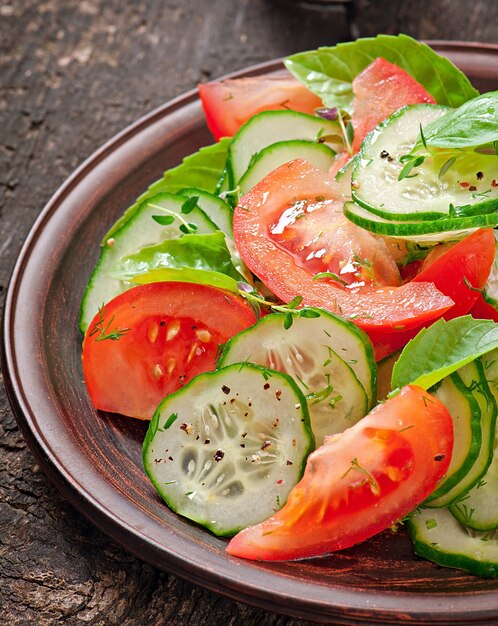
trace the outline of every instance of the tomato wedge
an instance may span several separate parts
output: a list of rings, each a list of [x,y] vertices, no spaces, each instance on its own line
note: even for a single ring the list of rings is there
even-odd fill
[[[233,136],[242,125],[252,116],[262,111],[290,109],[301,112],[313,114],[315,109],[323,105],[321,100],[291,76],[282,77],[251,77],[199,84],[198,88],[208,127],[216,140],[226,136]]]
[[[335,232],[327,233],[327,244],[334,241],[334,249],[342,248],[336,260],[340,266],[328,266],[330,272],[340,278],[313,279],[317,272],[316,263],[308,270],[305,257],[312,253],[314,262],[319,256],[320,249],[310,248],[310,252],[303,257],[297,248],[307,241],[308,234],[318,237],[322,231],[316,231],[316,220],[326,229],[326,220],[310,219],[298,219],[299,203],[307,208],[309,203],[313,204],[311,213],[320,205],[330,212],[341,206],[336,183],[323,172],[301,159],[296,159],[270,173],[242,198],[235,210],[233,224],[235,241],[243,261],[278,297],[287,302],[297,295],[303,296],[303,304],[322,307],[349,318],[365,330],[374,329],[391,330],[401,326],[406,329],[418,326],[425,321],[439,317],[454,304],[450,297],[444,296],[432,283],[409,283],[405,285],[377,287],[366,283],[366,290],[351,284],[352,289],[346,288],[347,274],[344,269],[351,265],[360,282],[365,282],[365,273],[372,272],[376,280],[385,273],[381,265],[393,263],[384,241],[358,227],[347,226],[339,233],[338,222],[334,221]],[[307,222],[311,225],[311,230],[299,235],[300,224]],[[343,250],[352,256],[354,263],[344,264]],[[289,231],[293,231],[287,242],[282,240]],[[347,239],[335,238],[347,232]]]
[[[489,276],[495,257],[495,239],[492,229],[480,229],[455,244],[444,244],[433,249],[425,259],[420,271],[411,281],[416,282],[432,282],[443,293],[452,298],[456,304],[442,316],[447,320],[468,313],[478,298]]]
[[[498,323],[498,309],[494,306],[488,303],[480,293],[475,303],[470,312],[473,317],[477,319],[490,319]]]
[[[434,98],[407,72],[398,66],[382,58],[378,58],[368,66],[353,80],[352,89],[354,94],[352,107],[353,107],[352,121],[354,132],[353,151],[357,152],[367,134],[380,123],[401,107],[412,104],[425,103],[436,104]]]
[[[233,538],[226,549],[230,554],[254,560],[284,560],[318,556],[349,547],[391,526],[410,512],[430,494],[449,466],[453,447],[453,428],[451,416],[445,406],[437,399],[418,387],[410,386],[403,388],[399,394],[380,405],[358,423],[341,434],[327,437],[324,444],[309,456],[303,478],[292,490],[284,507],[265,522],[245,529]]]
[[[143,285],[129,290],[118,296],[102,308],[92,321],[84,338],[82,359],[84,376],[92,403],[97,409],[149,420],[163,397],[175,391],[199,373],[215,369],[219,345],[255,322],[255,315],[246,302],[238,296],[206,285],[174,282],[162,282]]]
[[[483,229],[475,232],[459,242],[436,246],[429,254],[421,265],[417,275],[412,278],[413,282],[432,282],[438,290],[452,299],[456,304],[443,315],[446,320],[472,312],[474,316],[498,320],[497,312],[484,301],[480,292],[486,283],[495,257],[495,241],[492,229]],[[436,320],[431,320],[415,328],[387,333],[383,332],[370,331],[369,336],[374,346],[375,358],[379,360],[401,348],[423,328]],[[414,262],[415,266],[420,262]]]

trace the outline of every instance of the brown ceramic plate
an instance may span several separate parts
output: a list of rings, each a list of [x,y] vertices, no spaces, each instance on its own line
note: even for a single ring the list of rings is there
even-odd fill
[[[111,140],[84,163],[57,192],[42,212],[23,248],[8,291],[4,315],[4,361],[9,397],[25,436],[47,474],[68,500],[97,526],[140,558],[226,596],[275,611],[316,620],[349,623],[475,624],[498,622],[498,582],[471,577],[460,571],[440,568],[426,561],[415,559],[407,536],[386,533],[356,547],[330,557],[298,562],[270,564],[248,562],[229,557],[224,552],[225,542],[174,514],[160,501],[141,469],[141,446],[146,426],[136,420],[96,413],[89,402],[83,382],[80,360],[81,337],[77,329],[78,310],[83,290],[98,253],[98,243],[109,226],[149,183],[160,177],[163,170],[178,163],[182,157],[210,141],[196,93],[192,91],[149,114]],[[439,42],[434,47],[453,59],[471,78],[479,89],[498,89],[498,46]],[[259,75],[277,71],[282,64],[275,62],[249,69],[242,75]]]

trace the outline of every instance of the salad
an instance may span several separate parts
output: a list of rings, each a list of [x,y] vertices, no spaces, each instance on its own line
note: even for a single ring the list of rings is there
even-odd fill
[[[408,36],[380,36],[289,56],[286,76],[226,80],[198,86],[207,122],[216,142],[191,155],[148,188],[106,234],[81,304],[80,327],[84,335],[82,359],[87,390],[96,409],[151,421],[143,446],[144,469],[169,508],[221,536],[231,537],[227,552],[248,559],[278,560],[314,557],[349,547],[385,529],[405,524],[418,555],[486,577],[498,577],[498,257],[498,91],[480,95],[454,64]]]

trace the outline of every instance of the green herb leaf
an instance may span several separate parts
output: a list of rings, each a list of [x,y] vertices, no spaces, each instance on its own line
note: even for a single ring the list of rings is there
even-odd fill
[[[477,320],[470,316],[464,316],[447,321],[440,319],[428,328],[424,329],[406,345],[394,366],[391,385],[392,389],[400,388],[408,384],[415,384],[427,389],[458,369],[482,355],[498,347],[498,324],[490,320]]]
[[[364,38],[330,47],[322,47],[317,50],[299,53],[288,57],[285,61],[286,67],[294,76],[322,99],[327,108],[337,107],[350,111],[353,96],[352,89],[352,80],[376,58],[381,57],[405,70],[428,90],[439,104],[457,107],[478,94],[466,76],[447,59],[438,54],[428,46],[405,35],[379,35],[374,38]]]
[[[176,218],[172,215],[153,215],[152,218],[154,221],[161,225],[169,225],[173,223],[175,219]]]
[[[304,297],[300,296],[296,296],[286,305],[286,308],[291,309],[296,309],[301,303]]]
[[[299,317],[308,318],[316,318],[320,317],[320,313],[316,310],[307,308],[304,308],[299,311]]]
[[[456,110],[450,111],[432,122],[424,128],[425,144],[429,147],[435,147],[459,149],[486,145],[498,141],[498,91],[486,93],[464,103]]]
[[[335,281],[344,286],[346,286],[347,282],[345,281],[336,274],[331,272],[325,271],[327,272],[320,272],[313,276],[312,280],[318,280],[331,279]]]
[[[420,166],[425,160],[426,156],[414,156],[410,159],[405,159],[406,163],[399,173],[398,178],[398,182],[406,178],[412,178],[418,175],[417,173],[411,175],[410,173],[414,168]],[[407,154],[403,156],[408,156]]]
[[[290,312],[285,315],[283,326],[284,324],[284,329],[288,329],[292,326],[293,322],[293,316]]]
[[[444,176],[455,162],[457,158],[457,155],[453,155],[455,156],[450,157],[441,167],[438,174],[438,178],[440,179],[444,177]]]
[[[197,205],[199,198],[199,196],[191,196],[182,204],[181,211],[184,214],[189,214]]]

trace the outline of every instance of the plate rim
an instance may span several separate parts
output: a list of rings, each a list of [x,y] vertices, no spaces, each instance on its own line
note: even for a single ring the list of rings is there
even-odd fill
[[[115,135],[95,151],[70,175],[49,200],[31,227],[14,266],[6,293],[3,312],[1,356],[7,394],[18,424],[31,449],[49,479],[73,506],[104,533],[141,559],[211,590],[251,605],[302,618],[331,618],[348,620],[343,623],[363,623],[366,618],[382,623],[399,615],[401,611],[397,602],[400,596],[407,597],[410,607],[405,613],[425,624],[432,619],[448,618],[449,622],[458,622],[458,617],[477,619],[483,619],[498,615],[498,591],[473,593],[475,607],[470,610],[462,604],[462,595],[468,605],[470,595],[457,592],[431,595],[435,602],[427,602],[429,596],[414,592],[392,592],[391,603],[383,596],[384,605],[379,606],[379,592],[361,589],[347,591],[343,588],[333,604],[313,597],[316,584],[299,583],[303,588],[308,586],[307,593],[298,599],[296,608],[290,607],[285,585],[277,584],[271,589],[261,589],[257,584],[258,568],[230,557],[226,557],[242,571],[252,571],[251,583],[214,571],[206,571],[198,563],[193,566],[189,557],[169,551],[166,558],[164,546],[141,535],[125,520],[121,519],[97,500],[94,494],[81,485],[53,453],[39,428],[22,384],[16,352],[14,327],[20,286],[33,246],[43,235],[44,226],[53,216],[62,202],[94,166],[147,126],[179,109],[198,101],[197,90],[192,89],[147,113]],[[498,54],[498,44],[487,44],[438,40],[429,43],[439,50],[471,51]],[[265,74],[282,69],[282,59],[277,59],[252,66],[223,76],[227,78]],[[282,583],[282,575],[265,569],[265,574],[276,583]],[[483,608],[485,596],[494,597],[496,605]],[[452,613],[448,613],[443,598],[453,602]],[[419,603],[416,598],[422,598],[425,606],[414,609]]]

